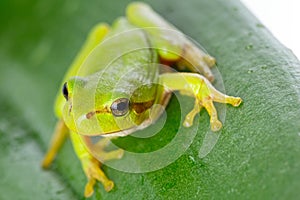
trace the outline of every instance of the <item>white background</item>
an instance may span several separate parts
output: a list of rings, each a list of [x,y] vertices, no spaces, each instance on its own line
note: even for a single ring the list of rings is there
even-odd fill
[[[273,34],[279,41],[287,47],[291,49],[296,56],[300,59],[300,0],[241,0],[256,16]]]

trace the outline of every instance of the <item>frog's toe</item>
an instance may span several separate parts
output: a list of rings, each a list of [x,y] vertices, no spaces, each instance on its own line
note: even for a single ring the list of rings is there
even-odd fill
[[[183,121],[183,123],[184,127],[188,127],[187,128],[192,126],[193,124],[193,120],[192,122],[189,118],[188,120],[186,116],[184,123]]]
[[[192,126],[193,124],[194,119],[196,114],[200,112],[194,112],[194,110],[193,110],[188,114],[187,114],[183,123],[183,126],[187,127],[187,128]]]
[[[209,122],[211,123],[211,130],[215,132],[220,130],[222,127],[222,123],[218,120],[213,121]]]
[[[186,115],[183,125],[186,127],[191,127],[193,124],[194,119],[197,114],[201,111],[202,107],[199,103],[200,102],[196,99],[194,104],[194,108]]]
[[[85,188],[84,196],[87,198],[93,195],[94,191],[94,186],[96,182],[96,180],[94,179],[90,179],[86,185]]]
[[[242,99],[239,97],[233,97],[232,102],[231,104],[236,107],[240,105],[242,103]]]
[[[102,183],[104,187],[105,191],[109,192],[110,191],[112,190],[114,186],[114,182],[108,179],[100,168],[99,166],[98,168],[94,169],[93,173],[91,174],[93,177],[93,179],[95,179]]]
[[[109,180],[107,181],[106,181],[104,185],[104,189],[108,192],[112,190],[114,186],[114,182],[110,180]]]
[[[87,198],[92,196],[94,192],[94,187],[97,181],[98,180],[99,182],[98,177],[96,181],[96,179],[97,178],[90,178],[85,187],[84,197],[85,196]],[[106,180],[105,182],[102,182],[105,190],[106,191],[108,192],[112,190],[114,186],[114,182],[110,180]]]

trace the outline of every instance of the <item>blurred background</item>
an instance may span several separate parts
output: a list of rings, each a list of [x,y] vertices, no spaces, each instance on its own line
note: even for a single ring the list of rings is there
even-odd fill
[[[271,0],[273,1],[267,0],[241,0],[260,20],[273,34],[277,39],[287,47],[291,49],[296,56],[300,59],[300,28],[299,24],[300,16],[300,0]]]
[[[299,93],[300,79],[296,76],[300,65],[289,52],[270,37],[267,30],[246,11],[238,0],[202,0],[174,1],[147,0],[156,9],[186,33],[201,44],[218,59],[218,68],[222,73],[227,93],[240,96],[245,100],[244,105],[237,109],[229,106],[226,115],[226,123],[217,146],[209,156],[203,159],[199,159],[199,149],[204,139],[206,130],[209,126],[208,114],[202,111],[199,121],[198,133],[189,149],[175,162],[163,169],[152,173],[138,174],[124,173],[105,166],[105,171],[116,184],[116,191],[109,193],[105,192],[102,186],[97,187],[97,191],[92,199],[199,199],[200,194],[202,199],[279,199],[299,199],[300,177],[300,122],[300,113]],[[116,17],[124,14],[124,8],[132,0],[116,1],[92,0],[88,1],[80,0],[0,0],[0,173],[0,200],[21,199],[39,199],[48,200],[83,199],[83,190],[86,178],[68,140],[49,171],[41,170],[40,163],[48,145],[56,121],[53,111],[53,102],[65,72],[83,43],[88,32],[99,21],[111,23]],[[292,49],[299,59],[299,26],[298,0],[241,0],[284,45]],[[174,97],[167,110],[169,119],[165,131],[148,141],[138,143],[130,138],[119,140],[120,145],[146,150],[163,147],[178,132],[177,124],[181,121],[178,101]],[[193,103],[193,99],[187,99],[185,109],[187,114]]]

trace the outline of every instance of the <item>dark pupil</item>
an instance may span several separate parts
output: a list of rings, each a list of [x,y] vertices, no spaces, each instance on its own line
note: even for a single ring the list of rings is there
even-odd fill
[[[129,107],[129,103],[130,103],[128,99],[124,98],[120,98],[120,99],[115,100],[112,104],[110,108],[111,108],[112,114],[117,117],[122,116],[124,116],[127,112],[128,114]]]
[[[121,102],[117,104],[117,109],[118,111],[122,111],[127,109],[127,104],[128,106],[127,102]]]
[[[62,91],[63,93],[63,95],[67,101],[68,99],[68,94],[67,83],[64,83]]]

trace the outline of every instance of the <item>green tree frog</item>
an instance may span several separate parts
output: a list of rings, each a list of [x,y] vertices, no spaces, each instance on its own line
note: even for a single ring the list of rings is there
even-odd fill
[[[156,13],[145,3],[135,2],[128,5],[125,17],[118,18],[111,27],[104,23],[97,24],[91,31],[84,45],[66,74],[62,83],[62,88],[57,95],[55,110],[58,120],[49,149],[41,165],[46,168],[51,164],[67,135],[70,135],[74,149],[81,163],[87,179],[84,195],[88,197],[94,193],[94,186],[97,181],[102,183],[106,191],[110,191],[114,186],[113,181],[109,180],[100,167],[101,162],[95,158],[89,150],[87,142],[91,136],[125,136],[135,131],[146,127],[159,118],[161,111],[153,106],[158,104],[165,108],[173,91],[178,91],[182,94],[191,96],[195,98],[194,108],[187,114],[183,125],[187,127],[192,126],[195,115],[204,107],[210,116],[210,124],[213,131],[219,130],[222,126],[218,118],[213,102],[227,103],[238,107],[242,101],[240,97],[227,96],[216,90],[211,83],[214,78],[210,70],[215,64],[215,59],[202,51],[172,25]],[[171,66],[187,66],[192,72],[175,72],[160,70],[159,63]],[[122,150],[115,150],[108,153],[103,151],[103,156],[107,160],[122,157]],[[99,145],[104,147],[106,143],[104,139]]]

